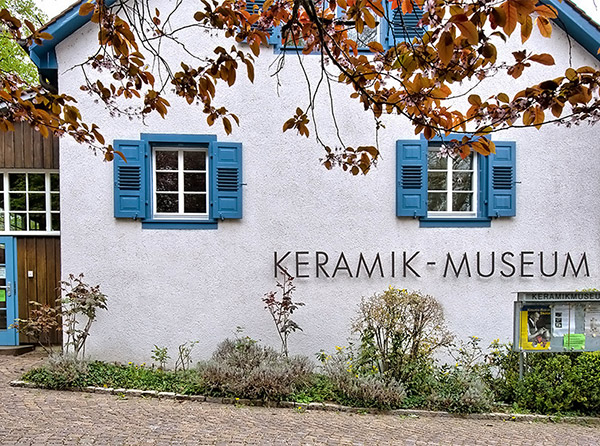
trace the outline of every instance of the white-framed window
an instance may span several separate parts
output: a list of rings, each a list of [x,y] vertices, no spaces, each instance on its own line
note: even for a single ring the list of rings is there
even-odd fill
[[[209,188],[208,147],[202,146],[198,147],[155,147],[152,151],[153,178],[152,183],[152,213],[155,218],[196,218],[200,219],[209,218]]]
[[[427,217],[477,217],[478,177],[477,157],[472,153],[464,159],[457,157],[453,158],[441,154],[441,144],[430,144],[427,153],[427,170],[428,174],[427,189]]]
[[[362,32],[358,32],[355,26],[350,26],[347,31],[348,37],[349,39],[354,40],[357,44],[358,48],[367,48],[369,43],[374,42],[381,42],[381,38],[380,21],[379,17],[376,17],[376,24],[375,28],[370,28],[365,25]]]
[[[33,171],[1,170],[0,175],[0,231],[4,233],[15,233],[19,234],[28,233],[58,235],[60,230],[60,202],[59,175],[57,171]]]

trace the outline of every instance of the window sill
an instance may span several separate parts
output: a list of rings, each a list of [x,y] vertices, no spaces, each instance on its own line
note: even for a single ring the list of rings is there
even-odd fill
[[[459,228],[480,227],[491,227],[491,219],[480,217],[478,218],[420,218],[419,227],[424,228],[442,228],[455,227]]]
[[[215,230],[219,227],[217,221],[209,220],[202,221],[196,220],[146,220],[142,222],[142,229],[184,229],[189,230],[193,229],[208,230]]]
[[[60,231],[0,231],[0,236],[9,236],[20,237],[41,236],[60,236]]]

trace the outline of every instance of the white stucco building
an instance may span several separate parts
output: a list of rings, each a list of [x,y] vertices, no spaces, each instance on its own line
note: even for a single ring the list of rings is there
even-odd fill
[[[368,175],[354,177],[340,170],[325,171],[318,159],[324,155],[312,132],[309,139],[281,130],[283,124],[308,97],[296,54],[288,54],[279,78],[269,76],[280,50],[266,50],[257,61],[255,83],[240,78],[232,88],[219,87],[215,101],[240,116],[240,126],[227,136],[220,125],[208,126],[202,111],[174,97],[166,119],[151,115],[144,123],[113,116],[78,88],[83,82],[82,71],[70,68],[84,61],[97,47],[95,25],[75,16],[77,5],[54,20],[47,29],[56,39],[31,51],[41,70],[56,70],[60,91],[76,97],[80,109],[129,160],[108,163],[67,137],[60,141],[61,262],[62,276],[84,272],[89,283],[99,283],[108,297],[108,311],[100,313],[87,348],[92,357],[147,362],[154,344],[174,348],[187,340],[200,340],[195,354],[207,357],[219,341],[232,336],[237,326],[245,327],[245,334],[277,348],[277,333],[260,298],[275,287],[278,264],[295,276],[296,299],[306,304],[294,316],[303,330],[291,336],[290,351],[309,355],[345,344],[360,297],[382,291],[389,286],[421,290],[442,302],[450,329],[462,338],[472,335],[511,341],[515,292],[529,290],[572,290],[600,286],[599,128],[590,126],[508,130],[492,136],[499,152],[488,159],[476,154],[462,162],[434,156],[438,145],[418,138],[405,118],[387,115],[378,137],[381,160]],[[555,55],[554,73],[563,73],[568,66],[597,65],[600,30],[566,0],[557,6],[571,36],[556,26],[551,40],[535,34],[527,45]],[[372,144],[376,138],[372,120],[342,86],[333,91],[335,112],[345,143],[352,146]],[[319,136],[331,142],[336,138],[325,91],[315,110]],[[209,54],[217,43],[232,44],[217,33],[206,33],[187,44],[192,54]],[[525,71],[523,82],[531,83],[551,76],[541,64]],[[513,90],[513,79],[503,78],[482,94]],[[317,56],[301,57],[308,72],[319,70]],[[173,45],[164,54],[181,55]],[[179,13],[191,14],[194,4]]]

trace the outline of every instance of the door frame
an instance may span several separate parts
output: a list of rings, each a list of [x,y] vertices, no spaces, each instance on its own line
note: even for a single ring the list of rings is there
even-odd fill
[[[11,346],[19,345],[19,338],[17,330],[8,328],[18,316],[18,305],[17,266],[17,257],[16,238],[12,236],[0,236],[0,244],[4,244],[5,250],[6,295],[6,302],[7,330],[0,330],[0,345]]]

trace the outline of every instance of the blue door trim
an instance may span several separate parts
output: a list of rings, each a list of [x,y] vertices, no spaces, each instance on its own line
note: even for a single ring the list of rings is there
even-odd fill
[[[0,236],[0,244],[5,244],[5,250],[6,294],[7,324],[8,328],[18,316],[17,279],[16,268],[17,262],[16,241],[15,237],[5,236]],[[18,334],[16,329],[9,329],[4,330],[0,330],[0,345],[15,346],[19,344]]]

